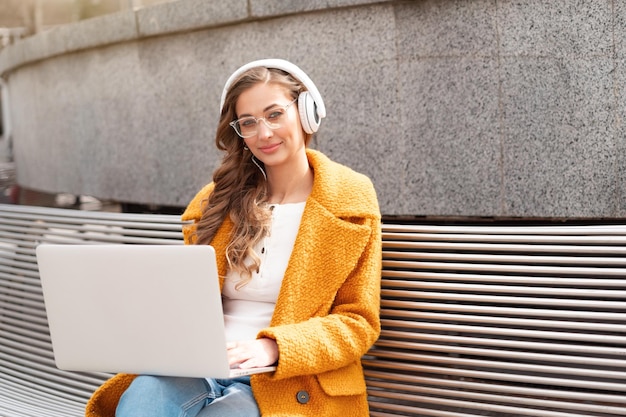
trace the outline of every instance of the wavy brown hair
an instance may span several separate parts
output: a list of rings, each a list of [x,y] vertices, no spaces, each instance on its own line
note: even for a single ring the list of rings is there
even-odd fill
[[[213,174],[214,190],[203,204],[203,212],[196,229],[196,244],[210,244],[221,225],[228,215],[235,224],[226,253],[228,264],[231,269],[240,273],[242,281],[236,285],[238,289],[249,282],[254,271],[259,271],[260,259],[253,248],[264,237],[268,235],[271,221],[271,214],[268,204],[268,190],[267,183],[261,169],[252,162],[252,152],[244,148],[245,143],[228,123],[237,119],[235,107],[239,97],[243,92],[260,83],[268,83],[277,84],[285,88],[285,92],[294,99],[304,90],[303,84],[282,70],[257,67],[247,71],[234,81],[226,95],[216,133],[216,147],[225,152],[221,164]],[[305,134],[305,142],[307,146],[313,135]],[[264,169],[262,161],[256,160],[260,167]],[[248,256],[253,262],[245,264]]]

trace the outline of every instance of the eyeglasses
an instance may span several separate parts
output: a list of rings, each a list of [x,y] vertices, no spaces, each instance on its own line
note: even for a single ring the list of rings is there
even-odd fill
[[[243,117],[239,119],[229,123],[240,137],[247,138],[257,135],[259,122],[262,120],[268,128],[274,130],[283,126],[285,121],[285,115],[288,109],[297,99],[297,98],[284,106],[275,106],[269,109],[265,112],[263,117],[257,118],[250,116]]]

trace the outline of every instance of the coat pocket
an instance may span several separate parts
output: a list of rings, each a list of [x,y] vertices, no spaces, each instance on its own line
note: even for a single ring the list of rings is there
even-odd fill
[[[326,372],[317,375],[318,382],[325,393],[330,396],[337,396],[360,395],[366,393],[366,386],[362,368],[360,364],[356,362],[342,368]]]

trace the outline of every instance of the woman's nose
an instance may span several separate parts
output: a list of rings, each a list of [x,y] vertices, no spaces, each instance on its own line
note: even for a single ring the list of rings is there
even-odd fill
[[[259,139],[266,138],[273,136],[273,131],[267,126],[267,122],[263,119],[258,121],[257,126],[257,136]]]

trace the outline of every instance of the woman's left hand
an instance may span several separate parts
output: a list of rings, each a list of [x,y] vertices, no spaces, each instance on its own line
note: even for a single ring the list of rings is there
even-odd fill
[[[229,364],[232,367],[237,365],[241,368],[249,368],[269,366],[274,365],[278,360],[279,354],[277,344],[275,340],[267,338],[262,338],[256,340],[229,342],[227,345]]]

